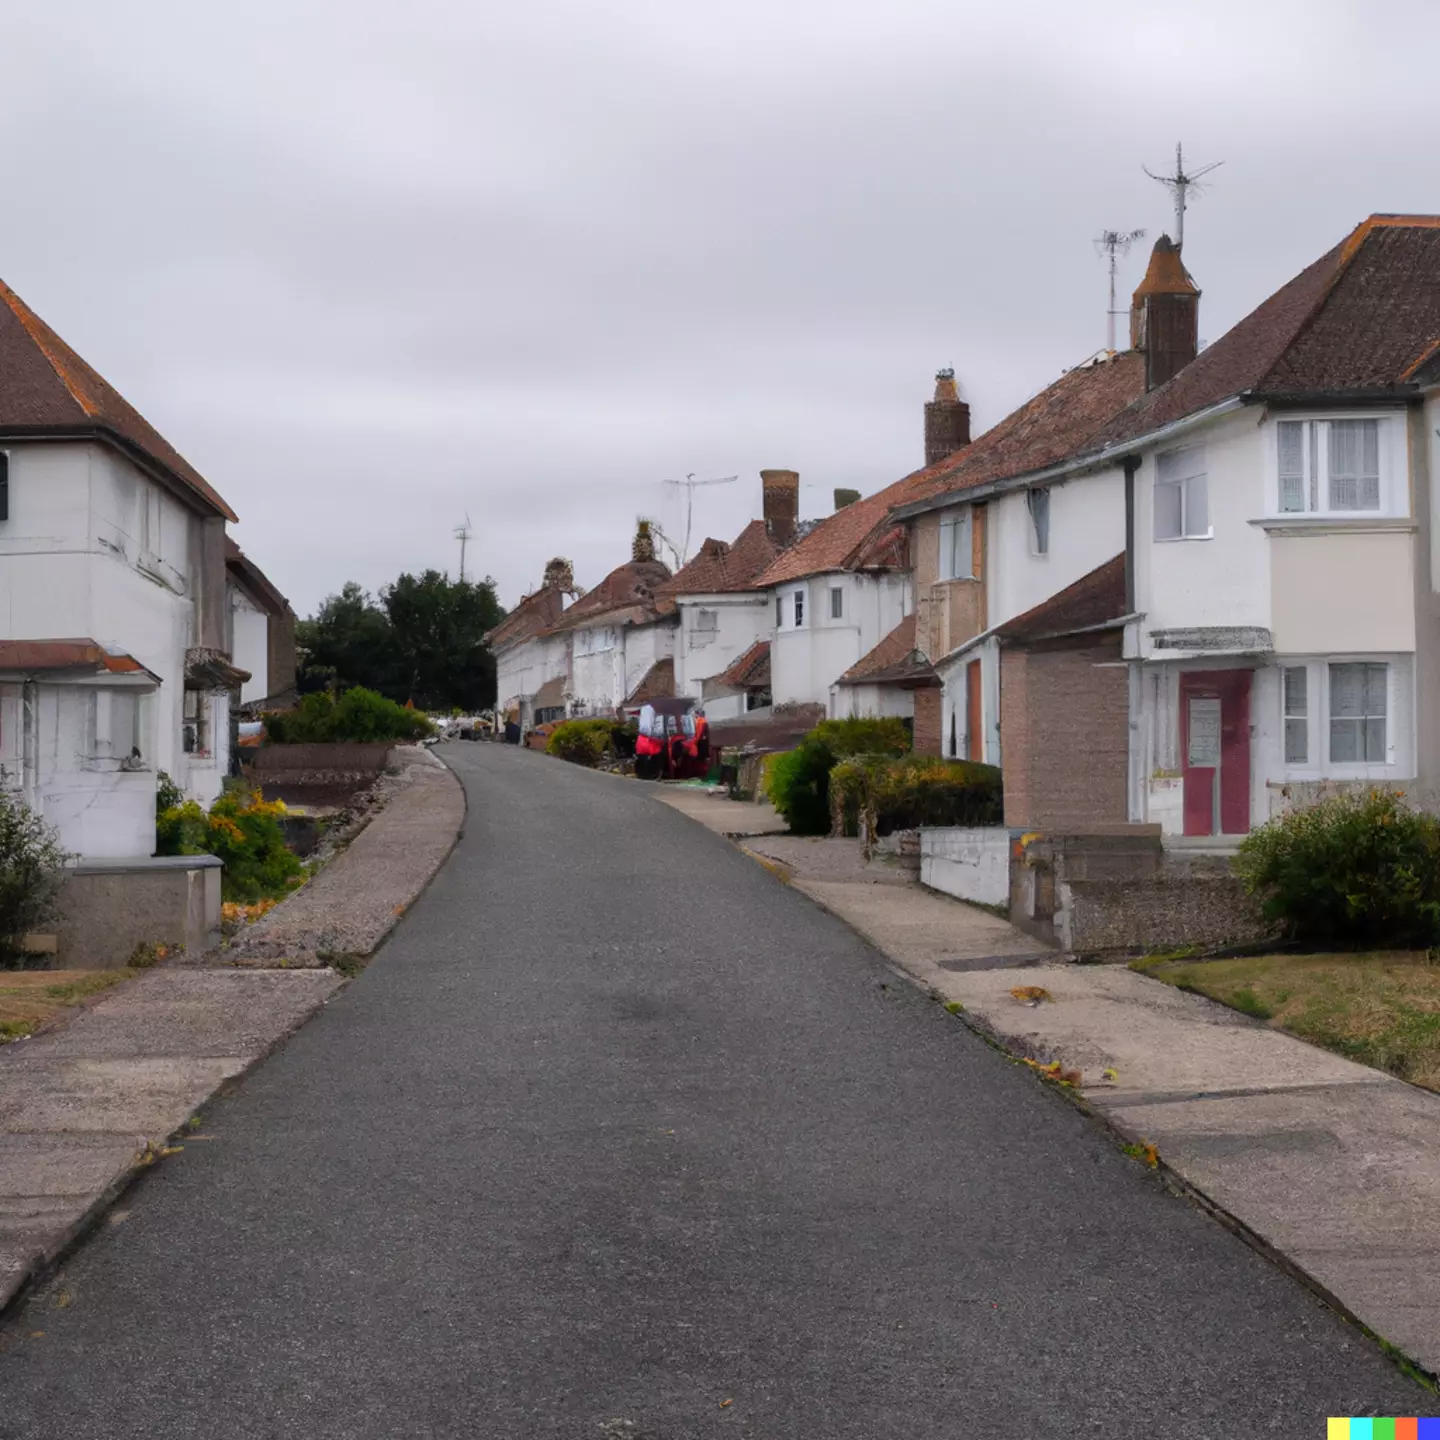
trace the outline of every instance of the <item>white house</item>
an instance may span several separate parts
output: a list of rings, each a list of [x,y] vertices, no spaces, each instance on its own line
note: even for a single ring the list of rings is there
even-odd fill
[[[164,769],[189,795],[205,803],[218,795],[230,761],[230,693],[247,678],[230,663],[224,526],[235,517],[222,498],[141,416],[6,287],[0,287],[0,642],[9,642],[0,661],[0,781],[58,829],[62,845],[83,857],[130,858],[153,854],[156,773]]]
[[[234,665],[249,676],[240,687],[239,702],[243,711],[257,713],[293,704],[296,697],[296,617],[287,599],[245,553],[228,536],[226,542],[227,604],[229,619],[229,651]]]
[[[497,677],[497,707],[502,715],[512,715],[523,731],[564,715],[569,671],[570,642],[567,635],[551,633],[564,612],[565,597],[575,591],[571,562],[556,557],[548,563],[541,587],[526,598],[484,637],[495,656]]]
[[[672,578],[668,567],[656,559],[647,521],[641,521],[632,548],[632,559],[611,572],[600,583],[572,604],[546,634],[551,637],[562,637],[568,648],[567,684],[564,696],[568,716],[619,715],[640,691],[649,696],[673,693],[673,665],[677,623],[674,602],[662,602],[658,592]]]
[[[674,663],[674,693],[701,700],[711,721],[738,717],[761,701],[768,703],[768,678],[758,684],[756,645],[768,645],[774,634],[773,604],[767,592],[754,588],[757,579],[794,536],[799,496],[799,475],[791,470],[762,470],[763,519],[751,521],[731,544],[707,538],[696,555],[658,592],[662,602],[674,603],[678,617]],[[732,676],[732,667],[745,658],[748,663]]]

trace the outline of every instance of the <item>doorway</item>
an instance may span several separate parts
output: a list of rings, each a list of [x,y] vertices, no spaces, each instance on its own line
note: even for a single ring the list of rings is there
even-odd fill
[[[1184,834],[1190,836],[1246,834],[1250,828],[1250,701],[1252,670],[1186,672],[1180,675],[1181,742]]]

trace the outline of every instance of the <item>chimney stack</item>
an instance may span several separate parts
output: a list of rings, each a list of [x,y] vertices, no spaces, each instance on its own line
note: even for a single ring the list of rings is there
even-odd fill
[[[933,467],[970,443],[970,408],[959,396],[953,369],[945,368],[937,371],[934,399],[925,404],[925,468]]]
[[[655,546],[650,527],[650,521],[642,518],[638,520],[636,533],[632,546],[632,562],[637,563],[655,562],[656,558]]]
[[[1198,301],[1200,293],[1181,260],[1180,249],[1164,234],[1156,241],[1146,274],[1133,296],[1131,314],[1131,347],[1145,353],[1146,391],[1159,388],[1193,360],[1198,352]]]
[[[563,593],[573,592],[575,588],[571,561],[557,556],[546,564],[542,588],[557,590]]]
[[[860,491],[852,488],[835,488],[834,493],[834,510],[837,512],[857,502],[861,497]]]
[[[767,532],[775,543],[783,549],[793,540],[798,520],[799,498],[799,474],[791,470],[767,469],[760,472],[762,482],[763,516]]]

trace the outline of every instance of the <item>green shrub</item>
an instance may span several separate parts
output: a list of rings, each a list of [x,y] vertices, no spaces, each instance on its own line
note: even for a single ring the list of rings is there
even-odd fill
[[[821,741],[807,736],[795,750],[775,755],[766,763],[766,792],[777,812],[786,819],[793,833],[809,835],[826,834],[830,827],[828,780],[836,759],[828,746]]]
[[[898,717],[853,717],[821,721],[806,737],[825,744],[837,761],[859,755],[882,755],[899,756],[911,751],[911,733],[904,720]]]
[[[16,968],[26,963],[22,945],[23,936],[41,929],[53,919],[67,855],[60,847],[55,832],[17,798],[0,794],[0,968]]]
[[[267,714],[264,718],[267,738],[272,742],[286,744],[344,742],[418,741],[432,733],[432,726],[424,715],[363,687],[356,687],[343,692],[337,699],[327,691],[314,692],[303,696],[296,710]]]
[[[1248,834],[1232,864],[1249,893],[1260,900],[1266,918],[1283,923],[1292,937],[1326,948],[1373,947],[1427,948],[1440,943],[1440,819],[1406,805],[1402,794],[1374,789],[1341,794],[1279,817]]]
[[[545,753],[573,763],[593,767],[597,766],[612,749],[615,722],[606,718],[570,719],[557,725],[546,742]]]
[[[226,901],[250,902],[283,896],[291,890],[303,874],[303,865],[286,846],[280,818],[285,812],[283,804],[264,802],[258,790],[244,794],[226,793],[216,800],[208,813],[192,800],[166,810],[157,819],[157,853],[164,855],[212,854],[223,862],[222,893]]]
[[[997,767],[965,761],[954,761],[913,754],[899,757],[858,756],[836,765],[830,776],[830,815],[834,834],[857,835],[862,818],[874,836],[922,826],[978,825],[1000,824],[1003,820],[1002,773]]]

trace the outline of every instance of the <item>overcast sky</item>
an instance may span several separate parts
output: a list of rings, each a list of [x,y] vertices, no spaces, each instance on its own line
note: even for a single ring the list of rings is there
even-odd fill
[[[305,614],[349,578],[374,589],[405,569],[458,568],[452,530],[468,511],[475,529],[469,568],[495,577],[507,606],[538,582],[548,556],[571,556],[585,585],[625,558],[637,513],[680,519],[665,477],[740,475],[738,483],[697,492],[694,535],[730,538],[758,509],[760,467],[799,469],[805,515],[827,514],[836,485],[872,491],[921,463],[921,409],[938,366],[954,365],[979,432],[1104,342],[1106,278],[1091,241],[1103,228],[1168,227],[1168,194],[1140,171],[1166,166],[1179,139],[1191,161],[1225,161],[1187,218],[1186,261],[1202,290],[1200,332],[1211,341],[1371,211],[1440,211],[1440,161],[1430,141],[1440,10],[1434,0],[1172,1],[740,0],[704,7],[679,0],[328,0],[259,0],[224,6],[188,0],[47,0],[7,7],[0,107],[0,275],[180,448],[240,513],[236,538]],[[1127,293],[1142,275],[1148,240],[1125,263]]]

